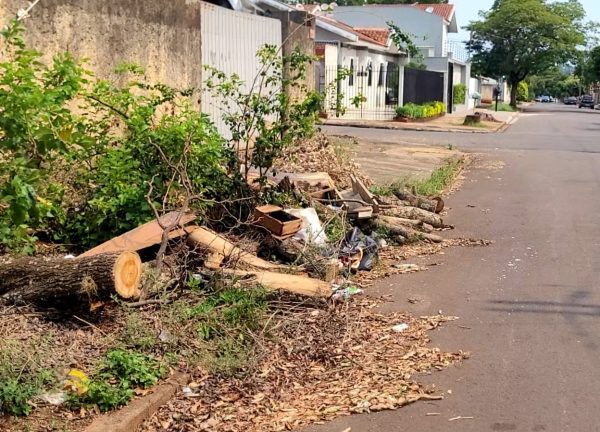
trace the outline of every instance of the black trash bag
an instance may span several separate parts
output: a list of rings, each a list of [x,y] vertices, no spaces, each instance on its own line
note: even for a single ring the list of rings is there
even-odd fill
[[[378,261],[379,257],[378,253],[379,249],[378,243],[375,237],[375,233],[371,236],[366,235],[358,228],[356,227],[347,233],[340,251],[340,257],[348,257],[353,256],[362,251],[363,255],[358,267],[358,270],[364,270],[368,271],[372,270]]]

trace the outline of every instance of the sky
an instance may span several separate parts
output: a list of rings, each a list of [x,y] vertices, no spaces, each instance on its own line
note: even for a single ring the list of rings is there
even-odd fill
[[[495,0],[450,0],[450,3],[455,4],[458,23],[459,27],[467,26],[470,21],[478,19],[478,14],[479,10],[489,10]],[[586,10],[589,19],[600,22],[600,0],[580,0]],[[451,35],[451,39],[464,41],[469,39],[469,33],[463,30],[457,35]]]

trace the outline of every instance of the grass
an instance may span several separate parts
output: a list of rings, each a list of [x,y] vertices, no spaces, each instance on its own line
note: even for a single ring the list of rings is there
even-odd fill
[[[453,159],[448,161],[442,166],[434,171],[429,178],[422,180],[416,180],[408,178],[400,179],[389,185],[375,185],[370,188],[371,192],[377,196],[385,197],[394,195],[394,191],[408,189],[419,195],[428,196],[438,196],[444,192],[453,182],[463,165],[463,161],[459,159]]]
[[[452,183],[462,168],[463,164],[462,160],[453,159],[447,162],[441,167],[435,170],[428,179],[422,180],[416,180],[408,182],[407,186],[418,194],[426,196],[434,196],[442,194]]]

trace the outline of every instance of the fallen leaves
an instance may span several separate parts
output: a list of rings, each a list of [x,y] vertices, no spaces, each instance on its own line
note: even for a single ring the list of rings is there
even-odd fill
[[[181,394],[145,423],[142,430],[148,432],[171,430],[184,431],[281,431],[294,430],[311,423],[328,421],[341,416],[395,409],[422,399],[442,399],[441,395],[433,394],[411,379],[415,374],[426,373],[433,369],[442,369],[468,356],[464,352],[448,353],[429,346],[428,331],[456,318],[443,316],[419,317],[399,313],[383,314],[376,312],[377,301],[364,299],[316,313],[309,308],[301,311],[290,311],[281,317],[276,331],[271,338],[262,341],[264,349],[260,368],[241,377],[193,377],[198,386],[193,389],[201,397],[190,399]],[[391,328],[399,322],[405,323],[410,327],[401,333],[395,333]]]

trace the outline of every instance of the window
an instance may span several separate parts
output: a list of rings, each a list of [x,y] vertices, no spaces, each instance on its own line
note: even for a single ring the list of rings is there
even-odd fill
[[[350,59],[349,74],[349,86],[353,86],[354,84],[354,58]]]
[[[367,84],[370,88],[372,85],[372,80],[373,70],[372,63],[373,62],[369,61],[367,67]]]
[[[378,84],[376,84],[380,87],[384,85],[385,83],[385,63],[381,63],[380,65],[378,77]]]

